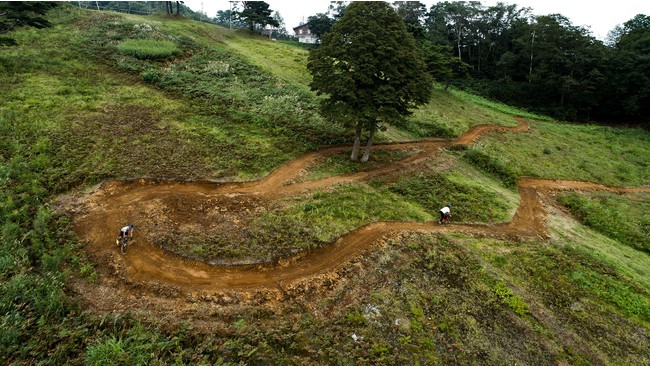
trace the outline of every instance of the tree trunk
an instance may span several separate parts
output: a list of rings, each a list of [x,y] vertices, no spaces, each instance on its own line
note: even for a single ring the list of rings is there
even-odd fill
[[[351,155],[350,160],[354,161],[358,161],[360,142],[361,131],[363,123],[360,120],[357,124],[355,133],[355,137],[352,151]]]
[[[370,132],[368,139],[364,153],[364,154],[361,159],[361,162],[367,162],[369,158],[376,128],[376,122],[371,123]]]
[[[180,1],[176,1],[176,15],[179,16],[180,16]]]
[[[535,32],[534,30],[532,34],[531,45],[531,52],[529,68],[529,77],[528,82],[531,83],[532,75],[533,63],[534,45],[535,36]]]

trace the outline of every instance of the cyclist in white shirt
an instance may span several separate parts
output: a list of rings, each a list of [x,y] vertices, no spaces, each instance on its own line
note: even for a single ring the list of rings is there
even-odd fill
[[[131,224],[122,228],[121,228],[118,236],[116,242],[119,245],[121,239],[125,237],[127,237],[132,240],[133,236],[134,226],[135,225]]]
[[[440,214],[440,218],[439,223],[441,224],[444,222],[448,222],[450,217],[451,217],[451,212],[450,207],[451,209],[451,204],[449,204],[439,210]]]

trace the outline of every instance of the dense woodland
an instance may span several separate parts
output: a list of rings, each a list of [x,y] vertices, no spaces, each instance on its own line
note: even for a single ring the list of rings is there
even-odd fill
[[[393,2],[394,7],[404,20],[409,30],[419,42],[432,74],[438,81],[469,89],[491,98],[566,120],[584,121],[588,120],[648,126],[650,118],[650,17],[640,14],[612,30],[606,43],[592,36],[588,29],[574,25],[562,14],[536,15],[531,13],[531,9],[502,3],[492,6],[483,6],[479,1],[439,2],[427,8],[422,2]],[[326,14],[318,14],[310,18],[310,22],[321,35],[336,22],[344,8],[339,5]]]

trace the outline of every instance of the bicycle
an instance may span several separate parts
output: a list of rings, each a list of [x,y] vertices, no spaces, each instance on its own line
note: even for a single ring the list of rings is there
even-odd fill
[[[443,219],[439,219],[438,222],[438,224],[449,224],[450,219],[451,215],[451,213],[445,215]]]
[[[120,248],[122,254],[126,254],[128,249],[128,244],[129,238],[128,236],[124,236],[121,240],[118,240],[118,244],[117,244]]]

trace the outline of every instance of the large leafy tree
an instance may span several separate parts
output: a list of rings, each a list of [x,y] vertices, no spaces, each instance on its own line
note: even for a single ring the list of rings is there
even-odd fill
[[[255,31],[255,27],[259,25],[259,26],[263,27],[267,25],[271,25],[275,27],[279,27],[279,23],[272,17],[273,10],[270,9],[268,3],[261,1],[242,1],[243,9],[236,12],[238,18],[247,24],[250,31]]]
[[[326,14],[322,13],[315,14],[317,15],[307,17],[309,22],[307,22],[309,29],[316,37],[320,39],[326,33],[330,31],[334,24],[335,20],[331,18]]]
[[[386,2],[353,2],[347,7],[343,16],[334,26],[331,31],[323,35],[321,47],[310,52],[308,68],[314,78],[310,87],[320,95],[328,95],[321,103],[321,111],[329,119],[340,121],[355,129],[354,145],[351,155],[351,160],[359,160],[360,143],[362,132],[368,129],[368,139],[361,161],[368,161],[375,131],[383,123],[398,123],[411,113],[410,109],[429,100],[431,94],[432,82],[413,37],[407,30],[400,16]]]

